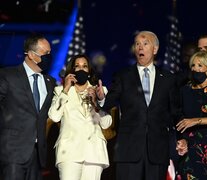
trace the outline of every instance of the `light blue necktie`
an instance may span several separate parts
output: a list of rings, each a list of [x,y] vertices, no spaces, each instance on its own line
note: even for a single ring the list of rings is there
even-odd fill
[[[147,68],[145,68],[143,69],[144,73],[142,79],[142,85],[145,97],[145,98],[147,105],[148,106],[150,102],[150,84],[149,71],[148,73],[149,69]]]
[[[38,76],[40,75],[36,74],[33,74],[34,81],[33,84],[33,95],[35,103],[36,108],[39,113],[40,110],[40,96],[38,88]]]

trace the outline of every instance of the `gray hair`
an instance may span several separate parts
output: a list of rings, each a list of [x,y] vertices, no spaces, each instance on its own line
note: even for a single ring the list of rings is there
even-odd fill
[[[135,40],[137,36],[140,35],[145,35],[145,34],[149,35],[153,37],[154,41],[154,43],[153,41],[154,45],[159,47],[159,40],[156,34],[150,31],[140,31],[136,33],[135,36]]]

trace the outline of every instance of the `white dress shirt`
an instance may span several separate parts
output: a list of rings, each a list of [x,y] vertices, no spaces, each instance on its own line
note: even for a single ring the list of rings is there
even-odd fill
[[[45,81],[43,75],[41,73],[37,73],[39,75],[38,78],[38,88],[40,95],[40,110],[44,102],[47,95],[47,91]],[[23,65],[26,71],[26,73],[28,77],[31,89],[33,92],[33,85],[34,79],[32,75],[36,73],[26,64],[26,62],[23,62]]]
[[[150,82],[150,99],[151,99],[153,91],[155,78],[155,73],[156,73],[154,64],[152,62],[150,65],[146,67],[144,66],[137,65],[137,67],[140,77],[141,82],[142,82],[142,78],[144,74],[144,68],[148,68],[149,72],[148,70],[149,74]]]

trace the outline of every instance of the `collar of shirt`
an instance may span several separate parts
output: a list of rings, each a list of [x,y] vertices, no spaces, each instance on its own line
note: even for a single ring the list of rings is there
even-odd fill
[[[41,108],[43,104],[47,95],[47,90],[43,75],[40,73],[36,73],[39,74],[38,81],[38,87],[40,94],[40,106]],[[34,79],[32,75],[35,73],[26,63],[27,62],[23,62],[23,65],[25,69],[29,82],[31,89],[32,91],[33,89],[33,85]]]
[[[150,98],[152,97],[152,93],[154,88],[155,76],[156,72],[155,67],[156,66],[152,63],[148,66],[147,67],[149,70],[150,86]],[[142,82],[142,78],[144,73],[143,69],[146,68],[145,66],[141,66],[137,65],[137,67],[139,74],[141,82]]]
[[[144,66],[137,65],[138,72],[139,72],[140,77],[141,81],[144,73],[143,69],[146,68],[150,69],[149,70],[149,73],[150,75],[155,74],[155,67],[153,63],[150,64],[150,65],[146,67]]]
[[[26,63],[24,60],[23,65],[24,67],[27,75],[29,79],[31,76],[32,78],[32,75],[36,73],[36,74],[40,75],[38,76],[42,78],[44,76],[40,73],[37,73],[32,70]]]

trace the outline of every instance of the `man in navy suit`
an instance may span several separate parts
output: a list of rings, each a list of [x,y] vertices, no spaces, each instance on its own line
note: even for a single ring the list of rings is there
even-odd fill
[[[46,123],[48,115],[48,110],[50,106],[53,95],[53,91],[55,84],[55,79],[50,76],[40,73],[47,68],[51,62],[51,58],[50,54],[51,50],[50,44],[44,36],[36,34],[30,36],[25,40],[24,45],[25,60],[20,66],[3,68],[0,71],[0,162],[3,180],[42,180],[41,169],[46,165]],[[36,107],[34,96],[33,98],[34,88],[35,87],[33,74],[38,75],[37,82],[38,103]]]
[[[159,41],[157,37],[153,32],[147,31],[142,31],[135,35],[134,45],[133,47],[137,62],[136,64],[117,73],[114,77],[110,88],[106,96],[103,93],[101,81],[99,81],[99,86],[97,89],[97,95],[101,101],[100,104],[104,110],[108,110],[114,106],[119,105],[121,113],[121,118],[120,120],[116,139],[114,159],[116,163],[116,180],[165,180],[169,161],[169,128],[171,123],[179,117],[179,103],[178,92],[176,86],[176,79],[174,75],[168,72],[160,70],[154,64],[155,57],[159,48]],[[143,82],[145,78],[145,72],[147,72],[148,81],[147,81],[149,88],[145,91]]]

